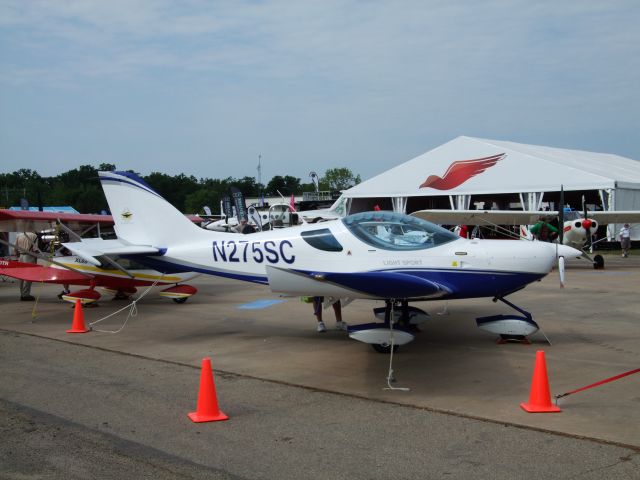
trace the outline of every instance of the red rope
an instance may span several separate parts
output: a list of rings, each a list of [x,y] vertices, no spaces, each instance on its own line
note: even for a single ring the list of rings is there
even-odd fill
[[[569,392],[559,395],[554,396],[556,399],[564,397],[585,390],[604,384],[611,382],[630,375],[640,372],[640,368],[632,370],[606,379],[592,384]]]

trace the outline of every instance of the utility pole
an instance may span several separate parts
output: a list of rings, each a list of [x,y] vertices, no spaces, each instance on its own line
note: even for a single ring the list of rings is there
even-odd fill
[[[262,173],[261,166],[261,154],[259,154],[258,157],[258,164],[257,168],[258,174],[258,184],[261,184],[261,171]]]
[[[258,181],[260,198],[259,202],[260,206],[263,206],[263,198],[262,181],[261,176],[262,172],[261,163],[261,154],[259,154],[258,157],[258,164],[257,168],[258,174]]]

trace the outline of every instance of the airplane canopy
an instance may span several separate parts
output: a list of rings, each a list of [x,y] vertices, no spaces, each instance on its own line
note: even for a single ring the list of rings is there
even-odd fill
[[[568,191],[623,188],[640,191],[640,162],[616,155],[531,145],[461,136],[364,182],[344,192],[345,198],[398,197],[495,194],[558,191],[561,184]]]

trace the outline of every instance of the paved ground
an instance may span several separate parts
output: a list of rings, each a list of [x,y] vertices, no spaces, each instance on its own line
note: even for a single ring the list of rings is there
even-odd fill
[[[323,478],[440,478],[444,476],[502,478],[554,477],[563,478],[640,478],[640,380],[637,375],[564,399],[560,414],[525,414],[518,405],[527,399],[536,349],[546,351],[552,394],[561,393],[639,366],[638,289],[640,260],[609,257],[606,271],[597,272],[578,264],[568,271],[568,286],[560,291],[555,275],[514,295],[512,301],[532,311],[554,344],[549,347],[538,334],[533,345],[496,345],[490,335],[475,328],[474,317],[509,310],[488,300],[450,302],[448,315],[436,315],[445,302],[419,305],[430,310],[434,316],[415,341],[393,357],[398,386],[411,388],[406,392],[384,390],[389,359],[335,331],[317,335],[309,306],[293,298],[270,306],[252,301],[281,300],[263,287],[210,278],[194,280],[201,292],[184,305],[175,305],[150,293],[139,305],[138,313],[120,333],[65,334],[73,312],[55,299],[56,287],[43,287],[33,323],[31,305],[15,301],[18,286],[0,283],[0,410],[0,478]],[[221,407],[231,417],[228,422],[194,425],[185,416],[195,407],[200,358],[212,357]],[[344,310],[346,321],[368,322],[373,302],[355,302]],[[115,310],[119,303],[104,301],[100,307],[84,310],[89,323]],[[122,314],[95,326],[116,330],[126,318]]]

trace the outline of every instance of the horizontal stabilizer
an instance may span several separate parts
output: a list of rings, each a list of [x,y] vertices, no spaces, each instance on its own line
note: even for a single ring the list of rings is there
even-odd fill
[[[150,255],[161,253],[161,249],[147,245],[132,245],[124,243],[118,239],[106,240],[97,238],[93,239],[86,239],[81,242],[75,242],[63,243],[63,246],[75,254],[85,259],[89,258],[102,256],[129,255],[143,254]],[[95,261],[88,260],[92,263]]]

